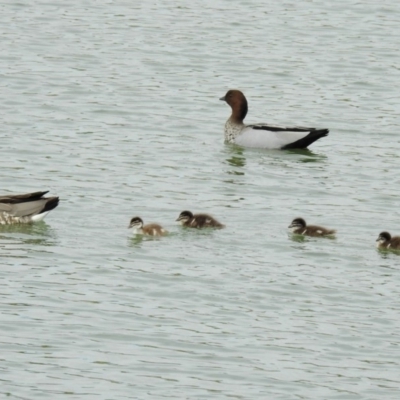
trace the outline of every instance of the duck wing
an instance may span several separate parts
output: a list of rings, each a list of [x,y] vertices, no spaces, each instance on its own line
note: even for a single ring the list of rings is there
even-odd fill
[[[315,141],[329,134],[329,129],[321,129],[301,127],[291,127],[261,124],[247,125],[235,139],[235,143],[242,146],[249,147],[275,149],[285,149],[306,148]]]
[[[0,196],[0,203],[13,204],[24,202],[34,201],[40,199],[46,194],[49,192],[47,191],[43,191],[39,192],[35,192],[26,194],[12,195],[8,195]]]

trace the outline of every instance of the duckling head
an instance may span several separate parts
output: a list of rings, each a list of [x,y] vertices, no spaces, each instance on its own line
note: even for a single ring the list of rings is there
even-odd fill
[[[128,227],[128,229],[131,228],[138,229],[142,229],[143,225],[143,220],[139,217],[133,217],[130,221],[130,223]]]
[[[193,213],[189,211],[182,211],[176,221],[180,222],[182,225],[184,224],[192,218],[193,218]]]
[[[391,241],[391,237],[390,233],[386,232],[381,232],[376,240],[377,243],[378,241],[378,244],[384,244]]]
[[[291,223],[288,228],[298,229],[299,228],[304,228],[306,227],[306,223],[304,219],[302,218],[295,218]]]
[[[238,122],[242,122],[246,116],[248,111],[248,105],[247,100],[243,93],[239,90],[228,90],[225,96],[219,99],[226,102],[232,109],[232,118]]]

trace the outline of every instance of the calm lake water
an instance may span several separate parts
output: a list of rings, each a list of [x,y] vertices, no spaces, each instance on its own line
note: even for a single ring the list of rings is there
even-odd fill
[[[46,190],[62,199],[60,205],[41,225],[0,228],[0,397],[15,399],[316,399],[399,399],[400,383],[400,254],[377,252],[374,241],[382,229],[400,235],[399,210],[400,118],[399,75],[400,2],[309,1],[289,2],[194,0],[190,2],[162,1],[4,1],[0,4],[1,114],[1,194]],[[305,151],[266,151],[245,149],[223,144],[223,126],[231,110],[218,99],[231,87],[243,90],[249,101],[248,123],[264,122],[326,127],[332,132]],[[228,226],[223,231],[190,231],[181,229],[174,221],[183,209],[211,213]],[[339,230],[336,239],[297,240],[288,234],[287,225],[296,217]],[[163,224],[171,233],[161,240],[133,237],[127,226],[131,216]]]

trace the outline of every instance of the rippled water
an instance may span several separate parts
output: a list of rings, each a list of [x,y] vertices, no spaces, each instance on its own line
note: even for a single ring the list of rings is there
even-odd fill
[[[400,255],[376,251],[375,240],[382,229],[400,235],[399,204],[400,104],[398,86],[400,75],[399,39],[400,5],[395,2],[317,2],[267,3],[263,1],[122,1],[16,2],[8,0],[0,4],[1,111],[1,194],[45,190],[61,197],[61,204],[41,225],[0,228],[1,285],[0,340],[0,394],[11,399],[141,399],[398,399],[400,386],[399,369],[400,321]],[[250,109],[247,121],[307,125],[330,128],[330,136],[313,144],[309,151],[258,151],[224,145],[222,129],[230,109],[218,99],[230,88],[240,88],[248,96]],[[223,232],[183,231],[174,221],[182,209],[210,212],[228,226]],[[297,240],[288,234],[286,227],[296,216],[339,230],[336,240]],[[172,233],[163,239],[134,238],[126,228],[133,215],[161,223]]]

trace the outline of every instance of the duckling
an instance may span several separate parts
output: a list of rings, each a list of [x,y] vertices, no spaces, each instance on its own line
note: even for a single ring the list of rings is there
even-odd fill
[[[189,211],[182,211],[176,221],[180,222],[182,226],[194,228],[206,228],[211,227],[220,229],[226,226],[222,224],[211,216],[206,214],[194,214]]]
[[[296,234],[311,236],[316,237],[327,236],[331,236],[335,234],[336,232],[335,230],[331,230],[320,226],[311,225],[307,225],[304,219],[302,218],[297,218],[293,220],[291,224],[288,228],[291,228],[293,233]]]
[[[130,222],[128,229],[133,228],[135,234],[138,234],[152,236],[162,236],[168,233],[163,227],[158,224],[153,223],[151,224],[143,225],[143,220],[139,217],[133,217]]]
[[[386,232],[381,232],[378,237],[376,241],[377,243],[377,247],[383,249],[388,249],[399,250],[400,248],[400,236],[398,236],[392,237],[390,233]]]

